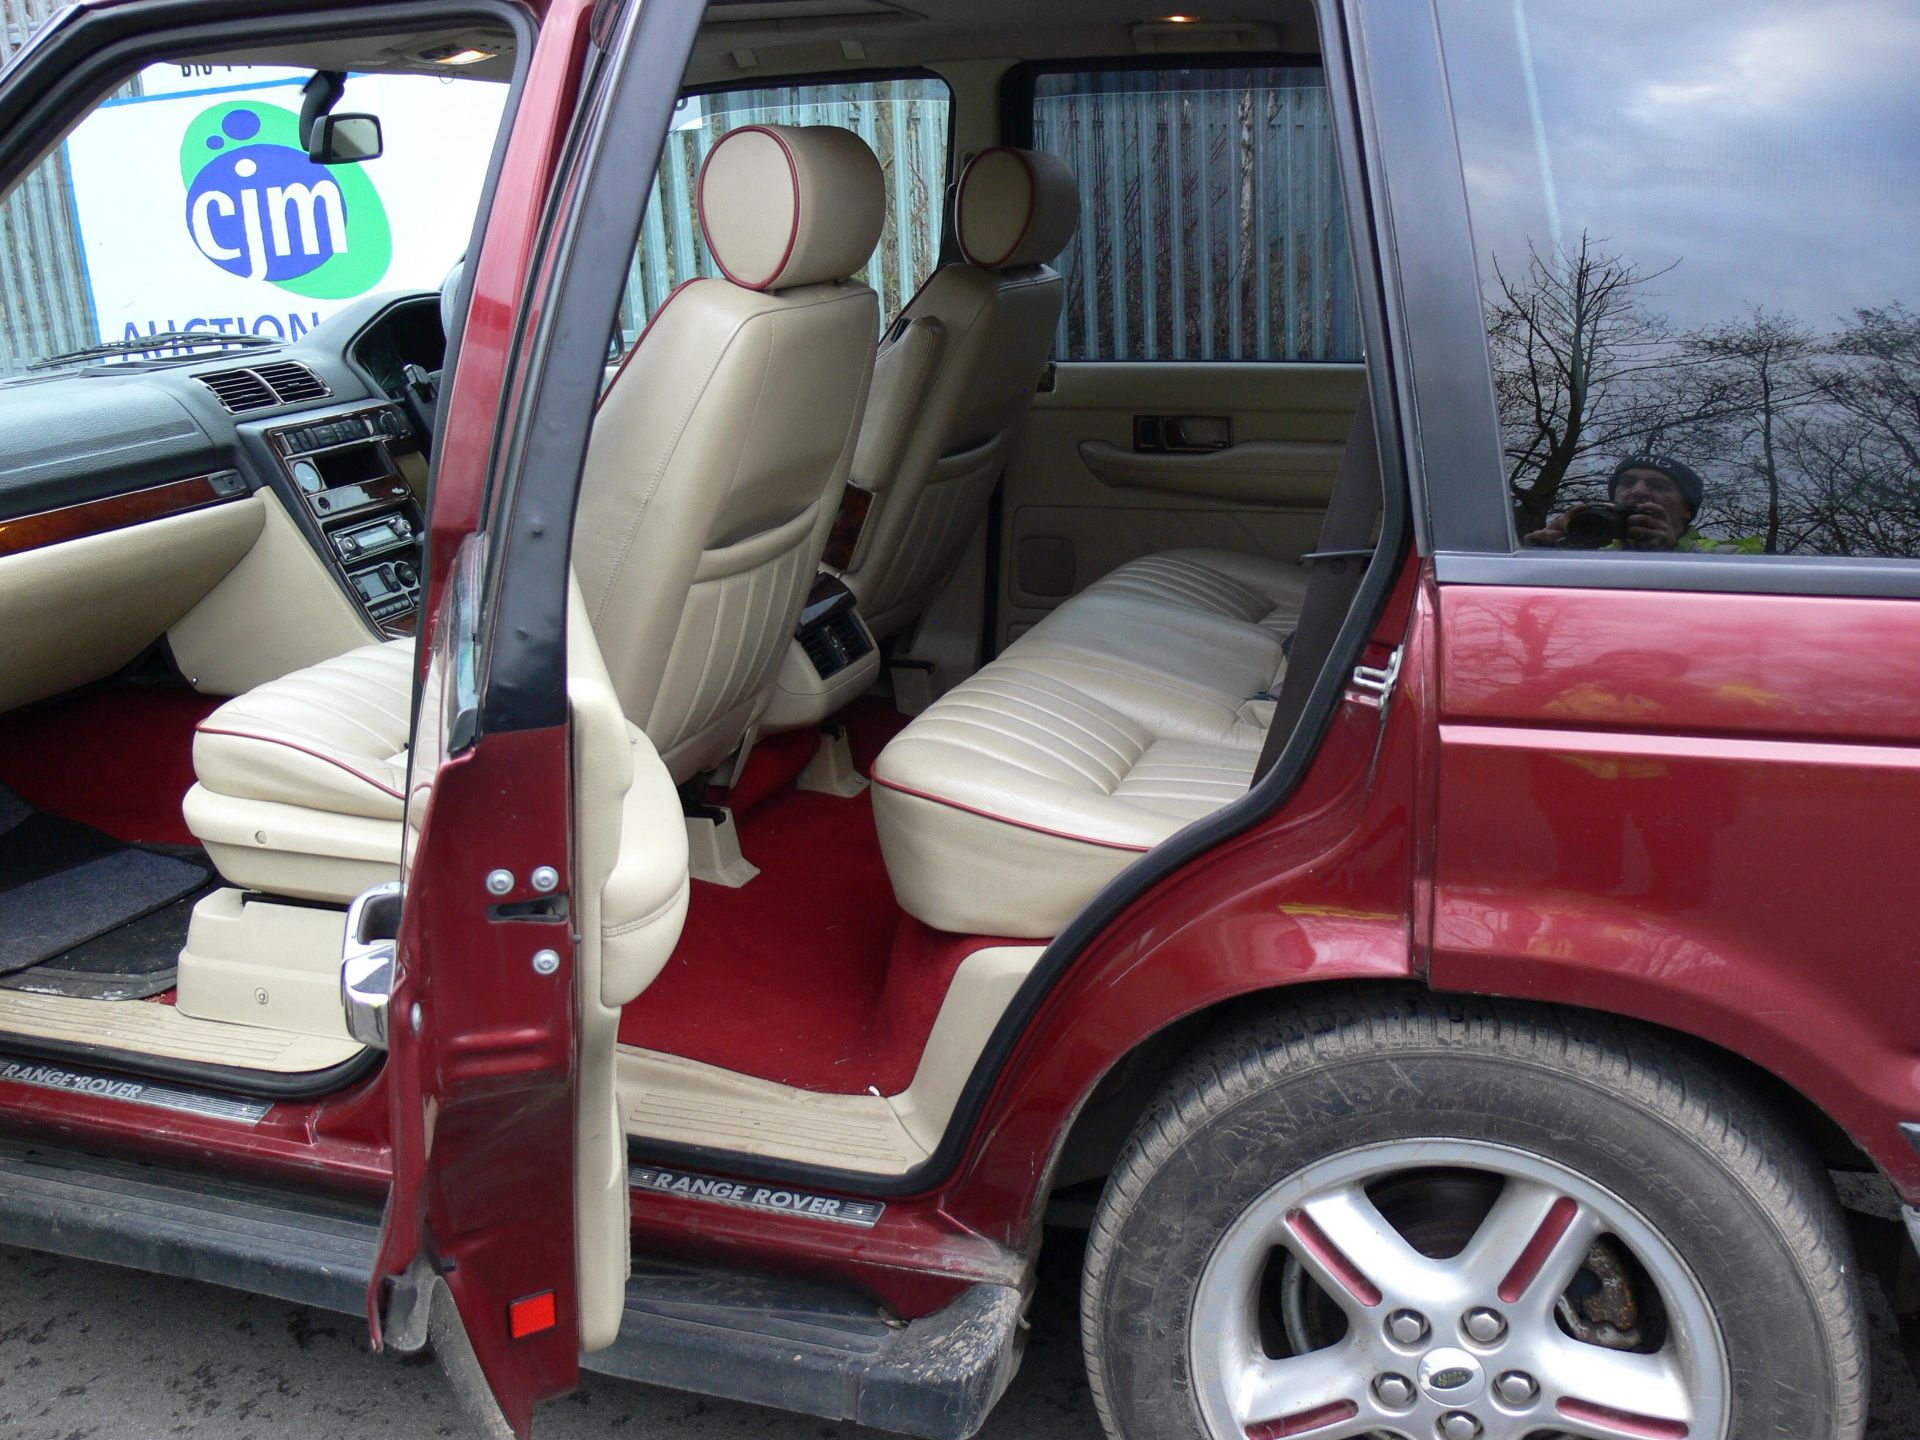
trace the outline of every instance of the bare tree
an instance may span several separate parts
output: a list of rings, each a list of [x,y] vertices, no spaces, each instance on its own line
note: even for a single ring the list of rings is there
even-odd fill
[[[1820,391],[1808,363],[1820,344],[1813,334],[1789,316],[1756,308],[1745,321],[1693,332],[1683,339],[1682,352],[1694,366],[1673,389],[1679,410],[1691,412],[1696,433],[1711,432],[1715,442],[1711,451],[1732,491],[1718,506],[1734,527],[1759,532],[1764,553],[1781,553],[1791,475],[1786,472],[1798,414]]]
[[[1544,525],[1576,465],[1593,451],[1618,446],[1623,437],[1645,428],[1640,380],[1662,352],[1671,352],[1666,323],[1643,307],[1638,291],[1656,275],[1602,249],[1602,243],[1584,232],[1576,246],[1557,256],[1530,249],[1525,267],[1511,276],[1495,261],[1495,281],[1500,293],[1489,314],[1489,335],[1510,488],[1522,534]]]
[[[1920,554],[1920,317],[1900,303],[1856,310],[1852,322],[1828,339],[1810,370],[1817,401],[1793,437],[1799,467],[1826,502],[1817,531],[1840,553],[1906,556]]]

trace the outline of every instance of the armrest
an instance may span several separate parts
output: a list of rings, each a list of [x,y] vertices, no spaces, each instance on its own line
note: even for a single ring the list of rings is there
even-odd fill
[[[1134,452],[1103,441],[1083,441],[1078,448],[1083,462],[1095,479],[1112,488],[1142,490],[1227,501],[1282,506],[1325,506],[1345,447],[1336,443],[1280,441],[1251,441],[1205,452]]]

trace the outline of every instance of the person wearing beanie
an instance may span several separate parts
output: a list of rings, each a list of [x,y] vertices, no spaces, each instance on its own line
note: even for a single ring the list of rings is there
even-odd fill
[[[1607,481],[1608,501],[1620,514],[1621,537],[1600,548],[1615,550],[1712,552],[1746,548],[1706,540],[1692,525],[1704,499],[1704,484],[1698,473],[1674,456],[1638,452],[1619,459]],[[1590,506],[1575,506],[1525,537],[1525,545],[1555,547],[1568,545],[1568,521]]]

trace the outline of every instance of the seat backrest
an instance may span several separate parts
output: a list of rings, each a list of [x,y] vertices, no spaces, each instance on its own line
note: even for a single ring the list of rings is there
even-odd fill
[[[873,389],[853,465],[849,509],[865,509],[856,539],[831,556],[860,601],[862,615],[878,638],[886,638],[912,623],[952,574],[971,533],[979,525],[1047,358],[1062,304],[1061,277],[1046,264],[1070,241],[1078,221],[1078,186],[1068,165],[1049,153],[999,147],[981,152],[965,169],[955,193],[955,229],[964,261],[938,269],[892,327],[876,362]],[[838,528],[841,537],[855,533],[851,522]]]
[[[628,716],[645,731],[678,783],[715,766],[737,745],[763,709],[837,511],[868,389],[879,322],[874,292],[846,278],[866,263],[884,218],[881,173],[872,151],[851,130],[754,125],[730,131],[710,151],[698,180],[699,219],[707,247],[726,278],[688,281],[652,317],[603,397],[592,434],[574,538],[574,568],[611,677]]]

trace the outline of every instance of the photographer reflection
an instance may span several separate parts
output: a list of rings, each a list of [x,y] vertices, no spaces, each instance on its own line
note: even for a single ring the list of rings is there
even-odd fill
[[[1735,547],[1706,539],[1692,525],[1703,500],[1703,481],[1693,469],[1670,455],[1634,454],[1621,459],[1608,478],[1608,503],[1575,505],[1523,539],[1526,546],[1602,550],[1714,552]]]

